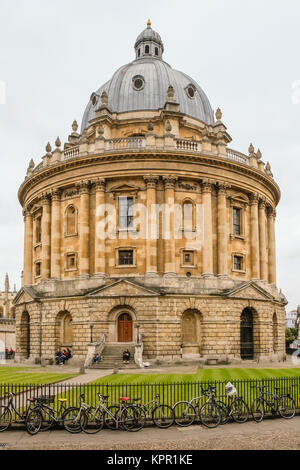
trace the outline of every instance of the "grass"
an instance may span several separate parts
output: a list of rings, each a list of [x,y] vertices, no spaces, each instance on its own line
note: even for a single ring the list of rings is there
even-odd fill
[[[113,374],[97,380],[92,383],[97,384],[110,384],[115,385],[138,384],[148,384],[194,382],[226,381],[254,379],[258,380],[272,378],[295,377],[300,377],[300,369],[296,368],[290,369],[262,369],[228,368],[214,369],[200,369],[194,374],[147,374]]]
[[[74,374],[54,373],[35,371],[34,368],[14,367],[0,367],[0,384],[9,385],[7,384],[16,385],[20,384],[25,385],[29,384],[32,385],[39,385],[50,384],[62,381],[74,377]]]

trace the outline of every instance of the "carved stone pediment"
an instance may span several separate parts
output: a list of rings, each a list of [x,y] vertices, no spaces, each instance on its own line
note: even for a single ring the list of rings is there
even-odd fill
[[[104,296],[102,297],[113,296],[117,297],[121,296],[123,297],[130,296],[157,296],[158,294],[154,291],[150,289],[145,288],[130,281],[124,280],[120,280],[116,282],[107,286],[102,287],[96,290],[89,295],[92,297],[99,297]]]
[[[23,287],[17,294],[14,300],[14,304],[20,304],[30,302],[36,299],[35,295],[31,292],[31,290],[25,287],[25,288]]]
[[[255,300],[259,300],[270,301],[274,300],[273,296],[263,289],[255,284],[254,282],[249,282],[227,293],[227,297],[231,298],[235,298]]]

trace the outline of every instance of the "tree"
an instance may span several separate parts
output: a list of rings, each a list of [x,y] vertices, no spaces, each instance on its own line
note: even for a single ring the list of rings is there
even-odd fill
[[[297,329],[293,328],[290,328],[286,327],[286,347],[289,348],[292,343],[297,339],[298,335]]]

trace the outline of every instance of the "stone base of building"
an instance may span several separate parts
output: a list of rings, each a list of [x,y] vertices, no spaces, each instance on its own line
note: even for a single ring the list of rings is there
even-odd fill
[[[162,276],[160,287],[156,278],[156,286],[149,286],[148,281],[139,279],[108,279],[96,288],[94,278],[89,289],[83,288],[78,291],[78,286],[64,281],[42,284],[22,289],[17,296],[15,304],[16,318],[17,360],[29,358],[33,362],[42,358],[49,361],[53,360],[57,349],[71,348],[74,363],[81,364],[85,362],[90,344],[98,341],[100,337],[105,338],[105,344],[120,344],[126,348],[126,344],[136,344],[141,338],[143,345],[143,360],[149,361],[161,360],[174,362],[184,360],[190,360],[213,364],[224,364],[245,360],[264,361],[283,360],[285,353],[285,298],[272,286],[265,286],[257,282],[239,282],[225,281],[215,278],[203,280],[199,279],[187,285],[187,281],[177,277],[167,281]]]

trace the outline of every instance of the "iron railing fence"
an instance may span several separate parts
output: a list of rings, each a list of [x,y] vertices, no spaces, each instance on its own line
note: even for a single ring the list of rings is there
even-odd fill
[[[14,393],[13,403],[15,408],[21,415],[25,415],[31,404],[29,399],[45,396],[53,397],[51,405],[58,412],[60,405],[59,398],[67,398],[66,407],[73,406],[79,407],[81,402],[80,395],[85,394],[84,401],[94,407],[99,401],[97,394],[109,395],[109,402],[120,403],[120,397],[141,398],[141,404],[146,404],[154,399],[156,394],[160,394],[160,402],[173,406],[179,401],[189,401],[193,398],[202,396],[202,389],[206,389],[211,385],[216,387],[218,397],[228,403],[225,387],[229,380],[225,381],[212,381],[169,383],[117,384],[66,384],[32,385],[0,384],[0,406],[8,405],[9,394]],[[258,386],[267,386],[266,392],[276,393],[275,387],[280,387],[280,394],[289,394],[295,401],[297,410],[300,410],[300,377],[283,377],[279,378],[252,379],[240,380],[230,380],[237,390],[237,395],[243,397],[250,409],[254,399],[259,396]],[[207,397],[203,397],[199,400],[199,406],[205,403]],[[21,421],[14,411],[13,418],[15,422]]]

